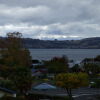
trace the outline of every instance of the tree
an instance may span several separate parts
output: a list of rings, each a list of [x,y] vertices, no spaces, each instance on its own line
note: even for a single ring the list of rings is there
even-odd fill
[[[56,84],[61,87],[66,89],[69,97],[70,99],[70,100],[74,99],[72,97],[72,89],[77,88],[84,86],[87,86],[88,84],[88,75],[85,73],[66,73],[62,74],[58,74],[56,77]]]
[[[13,73],[14,76],[11,75],[10,79],[13,80],[14,83],[19,93],[21,93],[25,95],[26,95],[27,92],[31,89],[32,83],[32,78],[33,80],[31,73],[31,72],[28,68],[24,67],[20,67],[16,68],[16,69]]]
[[[72,72],[80,72],[81,70],[80,66],[77,64],[75,64],[71,69]]]
[[[67,72],[68,70],[68,61],[67,57],[63,56],[64,57],[55,57],[49,61],[46,61],[45,64],[47,66],[48,70],[49,73],[53,73],[57,74],[58,73]]]
[[[31,73],[29,67],[30,69],[31,61],[32,61],[31,58],[29,51],[30,50],[28,50],[23,47],[22,38],[22,34],[18,32],[13,32],[15,33],[8,33],[6,38],[4,42],[4,46],[5,45],[2,49],[1,47],[0,53],[1,57],[0,60],[1,64],[0,67],[0,71],[2,72],[1,76],[2,74],[2,77],[8,78],[8,79],[13,81],[16,87],[19,91],[23,93],[27,92],[27,91],[32,84],[31,80],[32,78]]]
[[[100,55],[99,55],[95,58],[94,59],[95,61],[99,61],[100,63]]]
[[[1,59],[3,64],[5,64],[7,66],[13,67],[19,65],[17,66],[21,65],[19,66],[24,66],[25,67],[30,66],[31,62],[31,59],[29,51],[27,49],[23,48],[22,41],[21,36],[22,38],[22,34],[18,32],[13,32],[15,33],[8,33],[7,36],[6,40],[4,42],[5,46],[5,50],[4,48],[2,49],[1,50],[0,55],[1,53],[1,58],[3,59]]]
[[[100,66],[96,64],[90,63],[86,64],[85,63],[83,67],[85,71],[85,72],[89,74],[90,75],[94,76],[98,73],[100,72]]]

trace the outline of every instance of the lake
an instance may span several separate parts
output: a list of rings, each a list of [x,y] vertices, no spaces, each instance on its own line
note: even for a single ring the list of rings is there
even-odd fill
[[[100,49],[29,49],[32,57],[32,59],[47,60],[48,60],[56,56],[56,57],[60,57],[64,55],[66,55],[70,60],[79,61],[83,60],[84,58],[91,57],[97,57],[95,56],[100,55]]]

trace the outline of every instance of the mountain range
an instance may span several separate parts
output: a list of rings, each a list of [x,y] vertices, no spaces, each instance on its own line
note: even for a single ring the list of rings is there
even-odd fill
[[[22,38],[22,42],[25,48],[36,49],[100,49],[100,37],[94,37],[92,38],[86,38],[78,40],[56,40],[58,39],[52,40],[42,40],[38,39],[26,38]],[[0,41],[1,40],[3,39],[5,42],[5,37],[0,37]]]
[[[35,39],[27,38],[23,38],[23,43],[26,48],[42,49],[57,49],[55,48],[60,49],[65,49],[63,48],[68,49],[100,49],[100,37],[94,37],[92,38],[88,38],[77,40],[55,40],[57,39],[53,40],[43,40]]]

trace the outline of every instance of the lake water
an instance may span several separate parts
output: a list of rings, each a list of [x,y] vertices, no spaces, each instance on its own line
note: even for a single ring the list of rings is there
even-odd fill
[[[97,57],[95,56],[100,55],[100,49],[30,49],[30,54],[31,52],[32,59],[47,60],[48,60],[56,56],[56,57],[60,57],[64,55],[66,55],[71,61],[73,59],[75,61],[80,61],[84,59],[84,58],[91,57]]]

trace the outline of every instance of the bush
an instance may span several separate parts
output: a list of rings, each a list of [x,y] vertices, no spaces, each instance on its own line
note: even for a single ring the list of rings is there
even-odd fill
[[[94,82],[96,83],[96,88],[100,88],[100,79],[98,79]]]
[[[94,82],[94,83],[91,84],[91,88],[100,88],[100,79],[96,79]]]
[[[5,96],[0,99],[1,100],[28,100],[26,99],[24,98],[26,97],[22,96],[16,97],[16,98],[8,96]]]
[[[100,100],[100,95],[97,95],[95,96],[97,100]]]
[[[24,96],[19,96],[15,98],[7,96],[2,97],[0,100],[33,100],[46,99],[59,100],[69,100],[68,97],[64,97],[56,96],[51,96],[40,94],[30,94],[30,95],[26,97]]]
[[[8,80],[0,80],[0,86],[6,88],[14,89],[14,83],[12,81]]]

